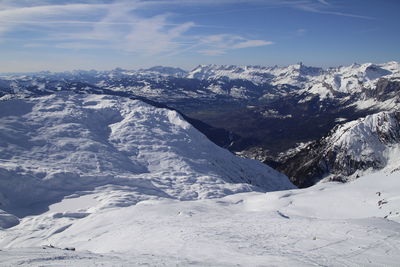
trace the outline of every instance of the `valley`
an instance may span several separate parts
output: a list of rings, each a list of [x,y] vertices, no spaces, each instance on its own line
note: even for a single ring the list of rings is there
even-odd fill
[[[294,172],[284,167],[296,163],[287,162],[294,156],[292,152],[307,144],[317,141],[327,135],[335,126],[383,111],[397,110],[400,102],[400,68],[398,62],[388,62],[380,65],[368,63],[325,69],[305,66],[301,63],[284,67],[201,65],[189,72],[177,68],[159,67],[134,71],[121,69],[109,71],[79,71],[59,73],[38,73],[2,76],[1,94],[6,95],[42,95],[64,90],[79,93],[111,94],[143,100],[155,105],[174,109],[182,114],[201,131],[215,143],[239,155],[260,160],[286,174],[299,186],[311,185],[315,182],[300,183]],[[322,172],[310,180],[321,179],[326,173]]]
[[[248,80],[231,80],[225,76],[199,81],[196,75],[172,69],[173,74],[164,74],[165,68],[159,67],[132,73],[120,69],[107,72],[40,73],[1,76],[0,131],[0,263],[5,266],[25,265],[36,266],[50,265],[121,266],[143,265],[158,266],[294,266],[364,266],[393,265],[399,261],[400,235],[399,185],[400,173],[399,148],[400,124],[398,111],[399,91],[396,70],[391,69],[392,77],[386,72],[366,82],[371,88],[361,87],[338,95],[287,85],[240,76]],[[322,71],[312,68],[305,68],[315,75]],[[223,85],[221,90],[215,90],[214,84]]]
[[[352,0],[115,0],[0,0],[0,267],[76,267],[171,267],[360,267],[396,267],[400,261],[400,78],[399,27],[400,1]]]

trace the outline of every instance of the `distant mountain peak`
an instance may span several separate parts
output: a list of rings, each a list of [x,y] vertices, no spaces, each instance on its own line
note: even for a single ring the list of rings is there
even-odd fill
[[[180,68],[175,67],[161,66],[155,66],[145,69],[141,69],[137,71],[142,72],[156,72],[162,74],[173,76],[175,76],[184,77],[187,73],[187,71]]]

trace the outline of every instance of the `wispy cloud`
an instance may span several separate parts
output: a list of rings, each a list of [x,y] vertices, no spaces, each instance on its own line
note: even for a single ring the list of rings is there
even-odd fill
[[[324,0],[318,0],[318,2],[324,5],[330,6],[329,5],[331,4],[327,2],[329,1]]]
[[[331,1],[325,0],[187,0],[115,0],[75,0],[70,1],[62,0],[58,1],[44,0],[29,1],[25,0],[0,0],[0,37],[24,27],[24,30],[43,33],[35,40],[29,40],[25,47],[29,47],[29,43],[39,47],[40,39],[45,43],[41,44],[63,49],[111,49],[148,55],[166,53],[171,55],[188,51],[192,51],[206,55],[221,55],[233,50],[272,45],[272,41],[259,38],[251,38],[237,34],[232,34],[232,29],[228,30],[220,25],[200,25],[190,20],[182,21],[186,17],[181,14],[179,22],[173,21],[177,14],[171,14],[154,7],[164,6],[197,5],[208,5],[212,6],[228,4],[249,3],[258,5],[257,9],[261,7],[268,8],[275,8],[282,7],[300,10],[307,12],[364,19],[371,19],[370,17],[354,14],[339,11]],[[215,27],[218,33],[199,35],[193,32],[194,27]],[[305,34],[306,29],[298,29],[296,33],[299,37]],[[235,12],[235,9],[220,10],[214,12]],[[143,9],[152,10],[145,15],[141,13]]]
[[[87,13],[88,11],[95,12],[99,9],[106,9],[110,5],[102,4],[66,4],[62,5],[44,5],[25,7],[4,6],[4,4],[0,10],[0,15],[1,23],[6,24],[8,20],[14,21],[16,24],[20,19],[23,24],[25,19],[35,18],[39,18],[44,20],[62,15],[63,16],[71,16],[72,14],[77,15],[80,13]]]
[[[176,26],[170,27],[166,25],[167,15],[162,15],[143,20],[134,26],[126,36],[124,36],[125,43],[121,46],[124,50],[134,52],[142,52],[150,54],[154,54],[176,50],[182,46],[180,40],[189,29],[194,26],[194,22],[189,22]]]
[[[281,8],[281,7],[301,10],[307,12],[331,15],[336,16],[350,17],[360,19],[376,19],[372,17],[359,14],[355,14],[343,11],[331,1],[325,0],[220,0],[216,1],[214,0],[170,0],[164,1],[154,0],[150,0],[145,3],[151,5],[190,5],[217,5],[241,3],[262,5],[256,7],[246,8],[228,9],[221,11],[211,11],[207,13],[203,13],[185,14],[188,16],[211,14],[222,14],[246,11],[257,10],[261,8]]]
[[[181,1],[177,0],[167,1],[142,1],[138,0],[126,1],[81,1],[77,3],[70,1],[64,4],[50,5],[48,1],[37,1],[34,6],[27,1],[23,1],[24,6],[18,6],[12,1],[0,1],[0,34],[11,32],[21,26],[36,26],[48,29],[47,36],[42,36],[43,40],[51,41],[50,45],[56,48],[71,49],[95,49],[99,48],[116,49],[124,51],[151,55],[161,53],[177,53],[190,50],[206,51],[210,54],[216,55],[234,49],[243,49],[251,47],[269,45],[270,41],[247,39],[241,36],[234,36],[227,34],[201,36],[188,34],[188,32],[195,27],[204,27],[191,21],[176,23],[171,22],[172,14],[164,13],[147,16],[141,16],[137,9],[154,5],[172,5],[185,3],[190,4],[211,4],[213,1]],[[232,2],[233,0],[224,0],[221,2]],[[218,26],[214,28],[224,28]]]
[[[258,40],[247,39],[241,36],[228,34],[220,34],[218,35],[211,35],[206,37],[199,40],[199,45],[207,47],[204,49],[202,49],[198,52],[205,55],[213,56],[225,54],[227,51],[232,50],[244,48],[257,47],[270,45],[274,43],[270,41]]]
[[[355,18],[360,19],[365,19],[369,20],[376,19],[372,17],[356,14],[339,11],[337,9],[333,4],[331,4],[324,0],[319,0],[316,2],[310,2],[299,4],[294,5],[293,8],[294,8],[308,12],[322,14],[338,16]]]
[[[5,4],[9,1],[3,1],[0,6],[0,37],[6,33],[14,30],[20,26],[23,26],[35,24],[39,24],[43,26],[51,27],[55,26],[50,22],[55,18],[59,19],[62,18],[71,19],[71,13],[75,16],[83,15],[89,12],[95,14],[106,9],[108,5],[102,4],[76,4],[54,5],[45,5],[22,7],[17,7],[10,4]]]

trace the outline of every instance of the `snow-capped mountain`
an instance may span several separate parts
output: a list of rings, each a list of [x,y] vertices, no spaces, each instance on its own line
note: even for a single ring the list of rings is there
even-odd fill
[[[200,65],[188,73],[187,78],[190,78],[204,80],[216,80],[220,79],[235,80],[247,80],[259,85],[264,84],[281,85],[286,84],[295,86],[299,86],[299,84],[307,80],[307,77],[313,77],[321,75],[324,73],[323,68],[308,67],[299,62],[298,64],[281,67],[275,66],[271,67],[257,66],[246,66],[224,65]]]
[[[400,83],[400,64],[394,61],[382,64],[364,63],[325,69],[306,66],[301,63],[284,67],[279,67],[219,65],[201,65],[189,72],[177,68],[157,66],[148,69],[132,70],[126,70],[118,68],[110,71],[77,71],[58,73],[43,72],[24,75],[4,76],[0,79],[0,88],[2,92],[14,90],[42,90],[50,86],[54,91],[61,87],[53,82],[74,82],[102,88],[120,91],[128,91],[137,95],[146,96],[155,100],[169,101],[195,98],[208,100],[220,97],[235,100],[249,101],[255,104],[266,99],[291,95],[304,96],[300,101],[307,102],[314,96],[318,96],[321,101],[327,98],[333,99],[337,98],[344,102],[348,102],[350,98],[356,98],[349,102],[366,101],[376,94],[376,88],[385,82]]]
[[[299,185],[304,186],[310,186],[322,178],[326,180],[335,180],[345,182],[359,177],[367,173],[382,169],[391,172],[400,170],[400,111],[394,111],[392,112],[381,112],[353,121],[337,126],[325,137],[303,148],[283,164],[280,169]]]
[[[248,81],[264,89],[258,89],[260,94],[259,99],[292,95],[303,96],[299,101],[306,102],[311,100],[316,96],[321,101],[321,105],[324,105],[323,100],[328,99],[337,100],[344,103],[350,100],[350,104],[355,104],[358,108],[383,107],[388,106],[393,107],[395,103],[379,103],[370,97],[377,95],[376,88],[384,83],[396,83],[397,99],[398,104],[398,85],[400,82],[400,63],[393,61],[382,64],[374,64],[370,63],[360,64],[324,69],[316,67],[310,67],[300,63],[283,67],[242,66],[224,65],[220,66],[216,65],[200,65],[187,74],[186,78],[191,78],[210,81],[230,81],[241,80]],[[215,90],[221,87],[210,86],[209,89],[214,92],[226,93],[226,90]],[[249,95],[248,88],[242,89],[242,95]],[[282,88],[287,89],[282,92]]]
[[[349,183],[320,183],[306,189],[296,189],[287,177],[256,161],[240,158],[212,143],[174,110],[156,107],[137,99],[129,91],[108,89],[87,82],[51,77],[45,74],[40,86],[39,78],[4,79],[13,90],[4,91],[0,105],[0,265],[11,266],[27,265],[108,266],[189,266],[262,266],[266,264],[281,266],[394,266],[400,261],[399,236],[400,120],[400,111],[383,112],[345,123],[351,116],[351,110],[342,118],[332,116],[339,125],[320,141],[291,150],[297,160],[288,163],[290,167],[306,166],[295,174],[305,173],[306,178],[316,178],[308,175],[322,170],[330,181],[358,179]],[[313,108],[310,113],[303,113],[293,118],[283,116],[277,102],[266,102],[269,106],[245,106],[246,110],[261,110],[266,117],[279,121],[278,130],[282,130],[283,120],[309,120],[310,126],[318,120],[307,118],[306,114],[314,114],[326,119],[315,98],[306,106],[299,96],[290,101],[286,98],[277,99],[295,110]],[[397,93],[397,84],[391,80],[381,81],[371,98],[376,99]],[[110,78],[106,81],[130,82],[123,74],[118,78]],[[169,80],[164,77],[156,83],[173,85],[176,78]],[[230,118],[240,117],[235,104]],[[50,81],[61,86],[58,93]],[[280,131],[282,140],[287,141],[284,131]],[[256,114],[249,123],[258,122]],[[115,70],[117,76],[126,70]],[[311,180],[299,180],[302,185]],[[256,131],[253,127],[245,131]],[[22,81],[28,82],[21,88]]]
[[[234,152],[253,158],[262,159],[269,164],[279,166],[288,154],[288,150],[295,148],[298,144],[311,142],[319,139],[328,133],[335,126],[382,111],[391,111],[400,105],[400,66],[398,62],[389,62],[382,64],[367,63],[324,69],[316,67],[308,67],[301,63],[284,67],[200,65],[188,73],[179,69],[166,67],[157,67],[141,70],[133,70],[115,69],[111,71],[79,71],[59,73],[42,72],[31,74],[4,76],[0,78],[0,96],[13,95],[34,95],[50,94],[60,91],[72,91],[78,93],[119,95],[134,98],[148,99],[178,110],[187,116],[204,122],[216,128],[222,128],[231,136],[235,136],[235,142],[225,136],[220,144]],[[201,131],[215,142],[214,135],[210,135],[208,131]],[[286,153],[285,157],[279,157],[280,153]]]
[[[220,79],[231,80],[238,80],[236,79],[244,80],[248,80],[257,84],[266,83],[271,80],[272,76],[271,73],[274,67],[250,66],[221,65],[199,65],[188,73],[186,77],[191,79],[208,80],[216,80]]]
[[[360,64],[355,63],[351,65],[325,69],[317,67],[310,67],[300,63],[283,67],[273,66],[274,67],[254,66],[216,65],[200,65],[188,73],[186,77],[189,78],[204,80],[214,80],[223,79],[236,80],[238,79],[251,81],[256,84],[291,85],[299,88],[308,90],[317,84],[324,84],[326,90],[331,89],[335,91],[347,93],[358,92],[363,88],[371,88],[378,79],[382,77],[391,78],[400,78],[400,66],[398,62],[394,61],[382,64],[374,64],[370,63]]]
[[[145,69],[133,70],[128,70],[120,68],[117,68],[111,71],[107,71],[97,72],[96,76],[101,79],[104,79],[105,77],[112,78],[140,78],[161,79],[169,77],[172,78],[182,78],[187,75],[187,71],[180,68],[170,67],[159,66],[155,66],[150,68]]]
[[[154,75],[161,75],[174,77],[178,78],[182,78],[186,76],[188,72],[180,68],[171,67],[159,66],[155,66],[147,69],[141,69],[137,71],[140,73],[146,73],[149,75],[153,74]]]
[[[76,194],[84,195],[90,192],[99,194],[99,208],[132,205],[146,199],[164,198],[186,200],[220,197],[234,193],[250,191],[267,191],[294,188],[287,177],[256,161],[237,157],[228,151],[215,145],[188,123],[175,111],[157,108],[137,100],[106,95],[80,95],[64,92],[47,96],[25,99],[12,99],[0,102],[0,201],[2,211],[19,216],[24,216],[45,210],[52,203],[59,201],[64,197]],[[2,221],[11,219],[2,213]],[[6,226],[10,223],[1,223]]]

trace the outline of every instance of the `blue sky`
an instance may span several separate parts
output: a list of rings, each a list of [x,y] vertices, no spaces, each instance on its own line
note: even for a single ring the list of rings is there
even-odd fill
[[[281,65],[293,64],[301,61],[308,65],[325,67],[350,64],[354,62],[374,62],[379,63],[393,60],[400,61],[400,1],[396,0],[179,0],[36,0],[0,0],[0,72],[10,72],[48,70],[56,71],[76,69],[111,69],[117,67],[134,69],[159,65],[175,66],[190,69],[199,64]]]

